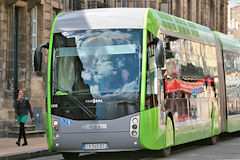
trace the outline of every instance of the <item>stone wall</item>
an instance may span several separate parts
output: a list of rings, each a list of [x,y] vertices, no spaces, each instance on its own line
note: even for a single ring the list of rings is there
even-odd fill
[[[1,109],[0,116],[0,136],[6,136],[6,130],[10,123],[14,121],[14,111],[12,106],[12,102],[11,98],[12,92],[9,90],[11,86],[11,80],[7,78],[10,77],[13,72],[12,67],[10,67],[10,64],[13,64],[13,60],[7,60],[8,58],[12,58],[13,56],[13,46],[8,43],[12,41],[12,39],[8,39],[9,35],[14,35],[8,32],[13,28],[8,28],[8,24],[12,24],[7,19],[12,18],[12,14],[9,14],[9,10],[13,10],[12,9],[8,4],[0,3],[0,29],[1,33],[0,40],[0,111]]]
[[[227,14],[228,0],[173,0],[173,15],[189,20],[208,27],[212,29],[212,30],[216,30],[225,33],[227,33]],[[171,7],[170,5],[170,9],[171,11]]]
[[[43,44],[49,42],[50,31],[54,16],[54,12],[60,12],[61,10],[68,11],[69,1],[67,0],[62,1],[56,0],[4,0],[0,2],[0,30],[1,34],[0,39],[0,111],[0,137],[6,137],[13,124],[16,124],[15,115],[13,106],[14,84],[14,23],[15,7],[18,7],[18,14],[19,18],[18,29],[18,88],[24,90],[25,96],[29,97],[33,110],[40,113],[41,120],[33,123],[41,126],[40,128],[44,129],[45,111],[46,76],[47,70],[47,50],[43,50],[43,57],[42,72],[37,74],[38,73],[33,72],[32,53],[32,10],[35,6],[37,9],[37,45]],[[32,124],[29,118],[27,123]],[[35,112],[35,116],[39,116],[39,114]]]
[[[232,26],[231,27],[232,33],[230,34],[234,35],[232,36],[240,40],[240,5],[239,5],[237,6],[236,6],[232,8],[231,9],[231,14],[230,21],[232,22]]]

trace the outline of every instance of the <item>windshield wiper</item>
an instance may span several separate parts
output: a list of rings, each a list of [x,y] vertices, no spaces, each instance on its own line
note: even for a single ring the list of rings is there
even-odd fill
[[[71,92],[65,90],[59,86],[54,82],[49,82],[56,87],[56,88],[62,92],[67,93],[69,99],[73,101],[71,102],[73,102],[87,114],[91,119],[95,119],[97,118],[96,114],[95,114],[90,110],[86,107],[73,96],[69,93]]]

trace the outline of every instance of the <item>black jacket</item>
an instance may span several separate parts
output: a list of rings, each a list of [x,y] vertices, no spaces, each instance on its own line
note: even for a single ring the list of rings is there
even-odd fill
[[[22,102],[21,102],[17,100],[15,101],[14,106],[16,115],[21,116],[28,114],[28,110],[30,113],[31,118],[33,118],[33,114],[30,103],[29,104],[29,99],[25,97],[24,98]]]

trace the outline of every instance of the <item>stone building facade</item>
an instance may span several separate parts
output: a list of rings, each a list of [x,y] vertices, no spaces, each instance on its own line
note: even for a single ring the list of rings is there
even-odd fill
[[[210,29],[219,31],[223,33],[227,33],[227,17],[228,7],[229,3],[228,0],[172,0],[175,2],[172,6],[173,10],[173,15],[192,21],[205,26],[208,26]]]
[[[30,102],[34,111],[35,121],[33,122],[37,127],[37,129],[44,129],[45,88],[46,88],[45,82],[46,78],[47,62],[47,50],[43,56],[42,73],[37,73],[33,72],[33,51],[37,45],[48,42],[49,40],[50,31],[53,20],[57,13],[63,10],[68,12],[69,4],[68,0],[15,0],[0,0],[0,34],[1,32],[0,41],[0,137],[7,137],[12,125],[16,123],[13,104],[14,94],[17,89],[23,89],[26,96],[30,98]],[[28,123],[33,123],[29,121]]]
[[[229,28],[229,32],[228,34],[240,40],[240,5],[239,5],[232,7],[230,10],[230,19],[229,17],[230,21],[229,27],[228,30]]]
[[[15,118],[13,105],[14,93],[18,88],[24,89],[25,95],[30,98],[35,118],[34,124],[40,129],[44,129],[46,85],[47,65],[47,50],[43,48],[43,57],[42,72],[37,73],[33,71],[33,51],[38,45],[47,43],[49,41],[51,25],[55,16],[62,11],[66,11],[93,8],[118,7],[151,7],[185,19],[199,23],[210,27],[211,29],[226,33],[227,31],[227,10],[228,0],[0,0],[0,76],[0,137],[6,137],[11,129],[12,124],[16,123]]]

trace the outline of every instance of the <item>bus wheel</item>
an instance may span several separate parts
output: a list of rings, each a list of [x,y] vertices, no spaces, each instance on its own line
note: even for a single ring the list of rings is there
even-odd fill
[[[160,150],[160,154],[162,157],[166,157],[170,155],[171,151],[171,147],[170,147]]]
[[[214,137],[210,137],[208,140],[209,144],[212,145],[216,144],[217,142],[217,138],[219,137],[216,136],[212,136]]]
[[[61,153],[64,158],[64,159],[69,160],[78,160],[79,157],[79,153],[63,152]]]
[[[152,152],[155,157],[165,157],[169,156],[171,151],[171,147],[169,147],[164,149],[158,150],[153,150]]]

